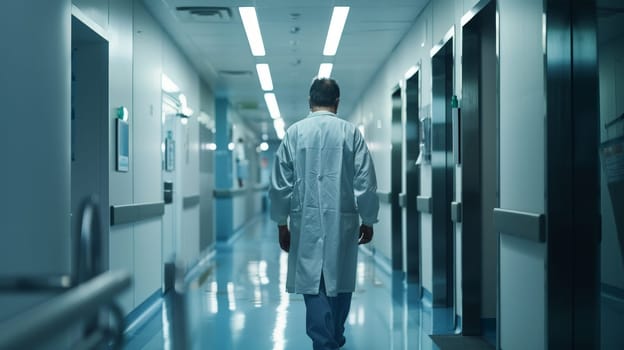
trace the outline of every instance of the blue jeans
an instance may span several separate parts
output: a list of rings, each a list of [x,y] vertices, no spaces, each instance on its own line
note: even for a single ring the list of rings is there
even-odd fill
[[[308,336],[313,340],[313,350],[333,350],[338,349],[345,344],[344,327],[350,308],[352,293],[340,293],[334,297],[330,297],[326,295],[324,279],[322,275],[318,294],[303,294],[306,307],[306,328]]]

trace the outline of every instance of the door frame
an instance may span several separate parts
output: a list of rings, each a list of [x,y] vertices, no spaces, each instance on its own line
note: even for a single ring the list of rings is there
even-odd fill
[[[404,131],[403,116],[404,110],[403,81],[400,81],[391,91],[391,182],[390,200],[391,214],[391,261],[393,270],[398,271],[405,272],[403,231],[404,231],[402,208],[399,202],[399,197],[403,190],[403,179],[404,175],[403,156]]]
[[[421,165],[417,162],[420,157],[420,124],[421,80],[421,67],[420,62],[405,74],[403,93],[404,98],[403,125],[403,143],[404,181],[403,189],[399,199],[403,205],[403,221],[404,225],[403,236],[405,276],[407,284],[418,284],[417,290],[420,295],[422,283],[421,278],[421,224],[420,214],[417,207],[417,199],[420,194],[421,173]],[[412,138],[407,136],[409,132],[414,132],[415,150],[409,147],[408,143]],[[414,112],[410,108],[410,96],[415,96]],[[410,130],[412,122],[416,130]],[[416,88],[415,92],[410,88]]]
[[[494,25],[494,35],[496,35],[495,19],[496,4],[490,0],[482,0],[462,17],[462,87],[461,130],[462,169],[461,218],[461,272],[462,282],[461,297],[462,319],[462,335],[482,336],[482,294],[483,266],[482,262],[483,228],[483,193],[484,185],[482,180],[484,161],[483,157],[482,111],[481,98],[482,48],[481,44],[483,23],[491,20]],[[496,181],[495,188],[497,199],[495,208],[499,206],[498,194],[499,190],[499,136],[496,132]],[[495,68],[496,80],[496,130],[498,130],[499,119],[498,100],[498,64]],[[499,306],[497,301],[497,320]],[[497,287],[499,282],[497,273]]]
[[[596,26],[596,0],[546,0],[544,6],[548,20],[546,24],[546,110],[546,227],[547,239],[546,324],[547,330],[545,348],[579,348],[596,349],[600,347],[600,207],[599,154],[598,72]]]

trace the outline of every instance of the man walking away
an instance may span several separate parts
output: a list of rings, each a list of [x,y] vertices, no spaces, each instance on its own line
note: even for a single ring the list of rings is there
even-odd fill
[[[306,328],[316,350],[338,349],[345,344],[344,328],[351,302],[351,295],[355,288],[358,245],[370,242],[373,235],[373,224],[377,222],[379,207],[375,170],[372,159],[362,135],[354,125],[336,116],[340,94],[339,86],[334,79],[315,79],[311,86],[309,96],[310,115],[290,127],[276,153],[269,193],[271,201],[271,219],[277,222],[280,247],[289,254],[286,292],[303,294],[306,307]]]

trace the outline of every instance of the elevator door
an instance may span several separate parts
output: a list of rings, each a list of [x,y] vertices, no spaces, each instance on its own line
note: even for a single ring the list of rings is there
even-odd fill
[[[392,94],[392,132],[391,171],[391,218],[392,240],[392,264],[393,270],[404,271],[403,260],[403,229],[401,211],[401,207],[399,204],[399,197],[402,187],[402,174],[403,170],[402,161],[402,124],[401,120],[402,110],[402,96],[401,88],[397,87]]]
[[[451,101],[453,94],[453,41],[451,37],[432,57],[432,153],[431,157],[432,177],[432,218],[433,230],[432,234],[433,264],[433,283],[432,298],[434,307],[454,307],[454,235],[450,212],[450,208],[454,193],[454,163],[452,149]]]
[[[498,238],[493,226],[492,215],[494,208],[498,207],[498,141],[497,84],[497,67],[495,47],[495,5],[492,1],[467,23],[463,28],[462,97],[461,105],[462,195],[461,201],[463,208],[460,254],[461,260],[460,266],[462,279],[461,299],[462,335],[483,336],[494,345],[496,341]]]
[[[417,210],[417,198],[420,193],[420,166],[416,164],[420,154],[419,123],[419,72],[416,73],[407,79],[405,86],[405,119],[404,130],[405,146],[404,150],[405,156],[405,173],[404,202],[405,206],[404,210],[406,263],[406,279],[408,283],[421,283],[420,278],[420,216]]]

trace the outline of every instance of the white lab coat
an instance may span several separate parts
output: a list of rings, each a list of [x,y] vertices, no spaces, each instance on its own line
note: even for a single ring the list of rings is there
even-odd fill
[[[366,144],[360,132],[350,123],[340,119],[330,112],[322,111],[313,113],[290,127],[276,153],[269,193],[271,201],[271,218],[279,224],[286,224],[288,217],[291,236],[286,287],[289,293],[318,294],[321,275],[323,273],[327,296],[354,291],[356,274],[360,218],[363,224],[371,225],[378,221],[379,202],[376,192],[377,188],[375,169]]]

